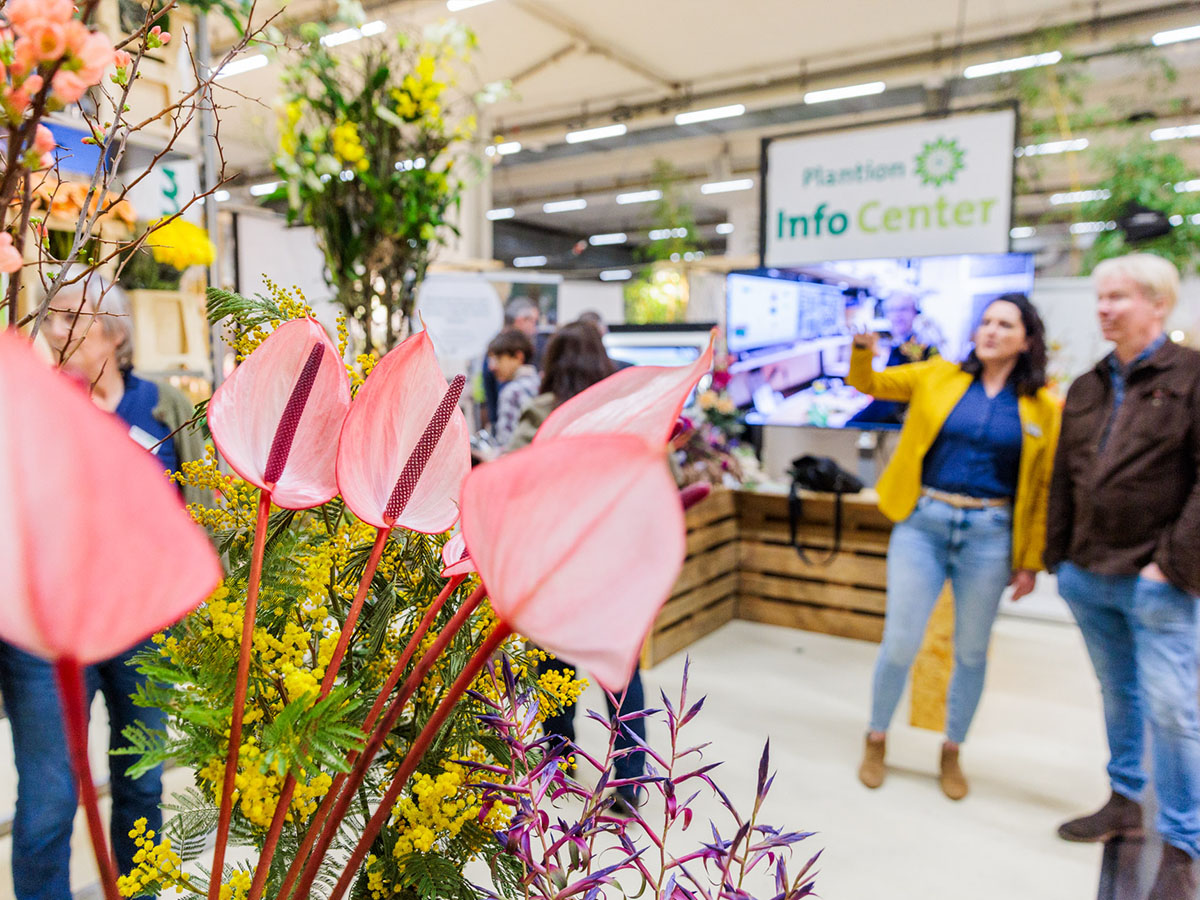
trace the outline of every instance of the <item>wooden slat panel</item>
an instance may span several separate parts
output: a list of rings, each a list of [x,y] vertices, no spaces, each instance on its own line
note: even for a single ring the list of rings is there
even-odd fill
[[[817,607],[761,598],[743,594],[738,598],[737,617],[746,620],[871,641],[878,643],[882,637],[884,620],[882,616],[845,610]]]
[[[736,515],[736,506],[734,498],[734,492],[726,489],[716,489],[709,496],[689,509],[685,515],[686,523],[689,530],[695,529],[715,521]]]
[[[876,555],[886,555],[890,533],[871,531],[857,531],[843,530],[841,549]],[[767,523],[756,528],[743,524],[739,530],[742,539],[790,546],[790,535],[785,524],[780,528],[771,523]],[[819,525],[802,525],[798,530],[798,537],[806,547],[833,548],[833,533],[831,527]]]
[[[695,642],[733,619],[737,601],[735,597],[731,596],[701,612],[687,618],[664,631],[651,635],[643,651],[642,664],[647,667],[655,665],[665,659]]]
[[[687,556],[691,557],[718,545],[726,543],[737,538],[739,532],[737,518],[730,517],[714,523],[689,531],[687,535]]]
[[[740,589],[742,593],[766,598],[880,614],[886,611],[886,592],[878,589],[841,585],[781,577],[752,572],[741,572],[740,577]]]
[[[880,557],[841,552],[829,565],[807,565],[793,547],[748,541],[741,541],[741,566],[743,571],[752,571],[846,584],[882,588],[886,587],[886,560]]]
[[[653,627],[655,632],[663,631],[676,622],[702,610],[714,603],[736,593],[738,589],[738,574],[734,570],[717,579],[669,600],[662,608]]]
[[[777,494],[761,494],[741,490],[737,495],[737,506],[739,518],[747,525],[754,526],[770,521],[781,522],[786,526],[788,519],[787,496]],[[842,498],[844,524],[852,528],[890,531],[891,523],[877,507],[877,495],[872,491],[864,491],[859,494]],[[835,499],[833,495],[802,492],[804,521],[826,524],[833,523]]]
[[[671,595],[678,596],[707,582],[736,570],[740,548],[739,543],[735,541],[686,560]]]

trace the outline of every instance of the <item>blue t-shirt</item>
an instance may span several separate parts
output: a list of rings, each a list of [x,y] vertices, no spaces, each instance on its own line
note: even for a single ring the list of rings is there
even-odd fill
[[[980,379],[976,378],[945,421],[939,434],[924,459],[922,484],[938,490],[982,498],[1010,498],[1016,495],[1023,433],[1019,412],[1018,397],[1012,385],[1006,385],[995,397],[989,398]]]
[[[157,457],[163,468],[175,474],[179,469],[179,462],[173,439],[167,439],[170,431],[167,425],[154,418],[152,413],[159,401],[159,389],[158,385],[127,372],[124,377],[125,391],[114,413],[129,426],[130,437]]]

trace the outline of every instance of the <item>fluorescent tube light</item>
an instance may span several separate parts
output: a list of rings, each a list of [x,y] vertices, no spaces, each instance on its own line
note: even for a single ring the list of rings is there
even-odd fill
[[[267,66],[269,61],[265,54],[256,54],[246,57],[233,59],[226,63],[215,73],[214,78],[218,80],[241,74]]]
[[[255,197],[268,195],[274,192],[279,186],[280,182],[277,181],[257,184],[250,186],[249,191],[250,195]]]
[[[451,12],[458,12],[464,10],[490,2],[492,0],[447,0],[447,9]]]
[[[725,106],[680,113],[675,116],[675,124],[681,126],[714,120],[741,116],[746,112],[743,104],[734,104]]]
[[[1104,189],[1098,190],[1086,190],[1051,194],[1049,201],[1051,205],[1059,205],[1080,203],[1111,198],[1111,191]]]
[[[1200,26],[1192,26],[1183,28],[1168,30],[1154,34],[1151,39],[1153,45],[1158,46],[1187,41],[1200,39]]]
[[[387,28],[387,24],[382,19],[366,23],[358,28],[348,28],[325,35],[319,40],[322,45],[328,47],[336,47],[368,37],[383,33]]]
[[[533,267],[538,267],[546,265],[547,261],[547,257],[543,256],[528,256],[526,257],[518,257],[513,260],[513,266],[518,268]]]
[[[510,141],[488,146],[484,152],[489,156],[499,155],[502,156],[511,155],[520,152],[522,148],[521,143],[516,141]]]
[[[1158,141],[1196,137],[1200,137],[1200,123],[1188,125],[1162,128],[1153,130],[1150,135],[1152,140]]]
[[[1034,144],[1016,148],[1014,152],[1016,157],[1026,156],[1049,155],[1085,150],[1089,145],[1089,141],[1085,138]]]
[[[602,271],[598,274],[601,281],[620,281],[629,280],[633,274],[630,269],[615,269]]]
[[[963,72],[965,78],[977,78],[1055,64],[1062,60],[1062,53],[1058,51],[1052,51],[1044,53],[1024,56],[969,66]]]
[[[616,197],[616,202],[623,205],[657,201],[662,198],[662,194],[661,190],[648,190],[643,191],[618,194]]]
[[[486,218],[491,221],[515,218],[515,208],[495,208],[487,211]]]
[[[568,132],[565,137],[566,142],[573,144],[621,136],[627,133],[627,126],[621,122],[616,124]]]
[[[626,242],[628,236],[624,233],[605,233],[590,236],[588,240],[590,245],[595,246],[601,246],[622,244]]]
[[[701,193],[706,194],[711,194],[749,190],[753,188],[754,184],[754,180],[750,178],[718,182],[712,182],[701,185]]]
[[[884,92],[886,85],[881,81],[866,83],[837,88],[807,92],[804,96],[804,103],[809,104],[814,104],[877,94]]]
[[[1196,179],[1185,182],[1175,183],[1174,188],[1177,193],[1193,192],[1200,191],[1200,179]]]
[[[716,225],[715,229],[717,234],[722,235],[727,235],[733,233],[735,229],[734,224],[726,222]]]
[[[586,199],[580,198],[567,200],[548,202],[543,205],[543,211],[548,214],[571,211],[576,211],[586,209],[588,204]]]
[[[1075,235],[1082,234],[1097,233],[1110,230],[1116,229],[1116,222],[1089,221],[1091,222],[1084,222],[1074,223],[1069,226],[1070,233]]]
[[[671,229],[656,229],[648,232],[649,239],[653,241],[674,238],[682,238],[688,236],[688,229],[684,226]]]
[[[1015,239],[1029,238],[1036,234],[1036,228],[1027,226],[1018,226],[1010,229],[1010,238]]]

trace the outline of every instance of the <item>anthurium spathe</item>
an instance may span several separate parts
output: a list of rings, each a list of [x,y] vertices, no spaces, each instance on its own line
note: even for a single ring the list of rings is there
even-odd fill
[[[338,436],[351,402],[349,380],[336,348],[320,324],[310,318],[292,320],[278,327],[217,389],[208,406],[208,423],[218,450],[241,477],[263,490],[278,507],[304,510],[325,503],[337,493],[335,470]]]
[[[0,638],[49,659],[70,658],[83,665],[112,657],[187,614],[215,588],[222,575],[218,559],[203,532],[192,522],[178,495],[150,454],[134,442],[116,417],[100,412],[76,383],[39,361],[26,341],[8,331],[0,333],[0,543],[0,577],[5,582],[0,607]]]
[[[462,532],[458,530],[443,546],[441,555],[444,567],[441,573],[443,578],[466,575],[476,571],[474,564],[470,557]]]
[[[714,331],[707,348],[692,365],[676,367],[630,367],[617,372],[563,403],[550,414],[535,434],[535,442],[567,436],[603,433],[635,433],[652,444],[663,445],[669,438],[689,395],[698,382],[712,368]]]
[[[337,459],[337,482],[341,494],[354,515],[378,528],[398,526],[425,533],[440,533],[451,527],[458,517],[457,498],[471,465],[467,422],[456,404],[463,385],[456,379],[454,391],[443,377],[427,330],[406,339],[379,362],[359,391],[343,427]]]
[[[505,625],[566,660],[589,670],[605,688],[618,690],[628,682],[645,636],[674,584],[685,555],[685,526],[678,491],[666,466],[661,448],[629,433],[555,439],[536,444],[472,471],[463,488],[461,529],[494,611]]]

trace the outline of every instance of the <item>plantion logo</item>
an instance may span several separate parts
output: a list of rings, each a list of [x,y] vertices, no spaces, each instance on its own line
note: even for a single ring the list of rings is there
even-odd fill
[[[958,146],[957,139],[947,140],[940,137],[936,140],[924,143],[923,148],[917,155],[915,161],[915,170],[924,185],[939,187],[954,181],[956,176],[964,167],[965,151]]]

